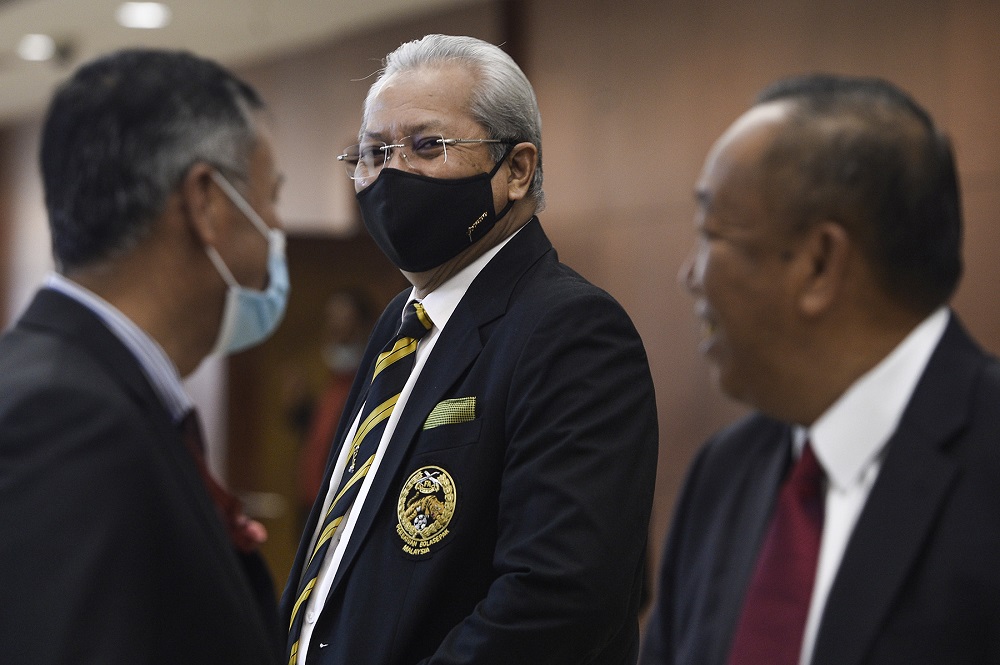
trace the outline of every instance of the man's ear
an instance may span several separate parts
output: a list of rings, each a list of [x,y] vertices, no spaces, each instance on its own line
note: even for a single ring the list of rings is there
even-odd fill
[[[853,248],[851,238],[844,226],[835,221],[822,221],[812,225],[797,242],[793,259],[796,263],[796,273],[798,277],[797,303],[801,313],[807,317],[811,318],[821,315],[832,307],[840,294],[844,291],[849,272],[848,265]]]
[[[528,194],[537,167],[538,151],[534,144],[527,142],[523,142],[516,145],[511,151],[507,158],[509,164],[508,187],[508,200],[514,201],[522,199]]]
[[[212,176],[214,167],[205,162],[196,162],[186,172],[178,189],[181,201],[181,208],[192,232],[201,245],[215,245],[219,231],[218,222],[222,217],[218,207],[220,203]]]

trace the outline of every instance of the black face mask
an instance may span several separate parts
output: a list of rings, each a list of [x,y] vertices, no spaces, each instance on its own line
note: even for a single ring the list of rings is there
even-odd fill
[[[512,200],[497,214],[494,208],[491,181],[506,158],[506,154],[490,172],[457,179],[439,179],[390,168],[383,169],[373,184],[357,194],[365,226],[377,244],[395,266],[409,272],[422,272],[442,265],[482,238],[512,208]]]

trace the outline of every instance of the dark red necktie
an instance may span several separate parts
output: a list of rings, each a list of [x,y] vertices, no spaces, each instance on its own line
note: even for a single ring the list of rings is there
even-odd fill
[[[204,443],[199,419],[196,410],[191,409],[179,423],[183,442],[195,461],[200,475],[218,511],[233,545],[241,552],[248,553],[257,550],[262,538],[254,532],[263,528],[260,524],[250,519],[244,512],[240,500],[224,488],[213,476],[207,466],[204,454]]]
[[[768,531],[759,554],[754,573],[747,591],[729,659],[729,665],[794,665],[798,663],[814,584],[823,524],[824,502],[823,487],[824,473],[807,441],[799,459],[782,485]]]

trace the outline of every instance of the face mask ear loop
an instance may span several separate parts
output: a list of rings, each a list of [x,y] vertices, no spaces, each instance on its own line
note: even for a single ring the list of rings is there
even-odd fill
[[[266,224],[260,216],[231,183],[216,169],[210,172],[212,179],[223,191],[229,199],[264,236],[268,240],[269,250],[269,256],[275,252],[277,248],[284,250],[284,237],[279,229],[273,229]],[[215,248],[210,245],[205,245],[205,251],[228,286],[232,288],[242,288]],[[281,235],[280,239],[273,237]]]
[[[508,202],[495,217],[495,221],[499,221],[501,219],[507,214],[514,204],[514,200],[509,200]]]
[[[271,229],[260,216],[232,184],[217,170],[211,171],[211,177],[227,196],[230,200],[265,237],[268,237]]]
[[[497,163],[489,174],[491,181],[502,165],[513,150],[516,145],[510,145],[505,152],[502,157]],[[514,204],[514,200],[509,200],[502,210],[494,216],[494,223],[500,220],[507,214]],[[470,242],[471,240],[471,233],[470,235]]]
[[[239,288],[239,285],[234,276],[228,268],[216,249],[210,245],[206,245],[205,248],[206,253],[227,285],[232,288]]]
[[[508,145],[508,147],[500,159],[489,173],[490,180],[494,177],[513,150],[516,144]]]

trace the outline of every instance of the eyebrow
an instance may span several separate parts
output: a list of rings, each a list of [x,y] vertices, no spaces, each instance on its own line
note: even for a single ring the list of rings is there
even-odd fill
[[[440,121],[431,121],[409,127],[402,136],[411,136],[433,130],[435,134],[442,133]],[[366,130],[362,135],[362,137],[380,140],[384,142],[394,137],[379,131],[373,132]]]

